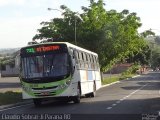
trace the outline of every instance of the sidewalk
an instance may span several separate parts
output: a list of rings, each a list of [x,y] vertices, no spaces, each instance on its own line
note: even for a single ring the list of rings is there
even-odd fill
[[[17,92],[22,91],[19,78],[17,77],[0,77],[0,92],[3,93],[8,91],[12,91]]]

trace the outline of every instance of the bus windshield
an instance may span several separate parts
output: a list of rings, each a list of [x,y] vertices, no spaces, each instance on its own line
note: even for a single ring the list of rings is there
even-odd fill
[[[21,60],[22,70],[21,74],[22,78],[34,78],[51,77],[55,77],[64,76],[68,74],[69,72],[69,65],[68,54],[66,53],[56,53],[52,54],[47,54],[24,57]]]

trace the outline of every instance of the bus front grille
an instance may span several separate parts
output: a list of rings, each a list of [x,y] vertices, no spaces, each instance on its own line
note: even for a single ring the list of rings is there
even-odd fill
[[[37,88],[31,88],[34,90],[45,90],[54,89],[58,87],[59,86],[51,86],[53,87],[49,87]]]
[[[57,94],[54,92],[42,92],[40,93],[34,93],[34,95],[38,97],[45,96],[52,96]]]

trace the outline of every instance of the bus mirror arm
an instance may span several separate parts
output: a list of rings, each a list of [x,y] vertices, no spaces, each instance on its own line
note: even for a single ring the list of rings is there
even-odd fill
[[[73,73],[75,70],[75,65],[73,68]]]
[[[73,66],[72,69],[71,73],[73,76],[73,74],[75,70],[75,66]]]
[[[75,71],[75,67],[72,63],[71,68],[71,72],[70,72],[72,76],[73,76],[73,75]]]

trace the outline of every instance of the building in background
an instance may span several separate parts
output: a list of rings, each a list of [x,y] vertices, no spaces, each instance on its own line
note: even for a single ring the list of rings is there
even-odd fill
[[[1,63],[0,68],[1,77],[18,77],[19,75],[19,51],[17,51],[14,56],[6,58],[4,64]]]

